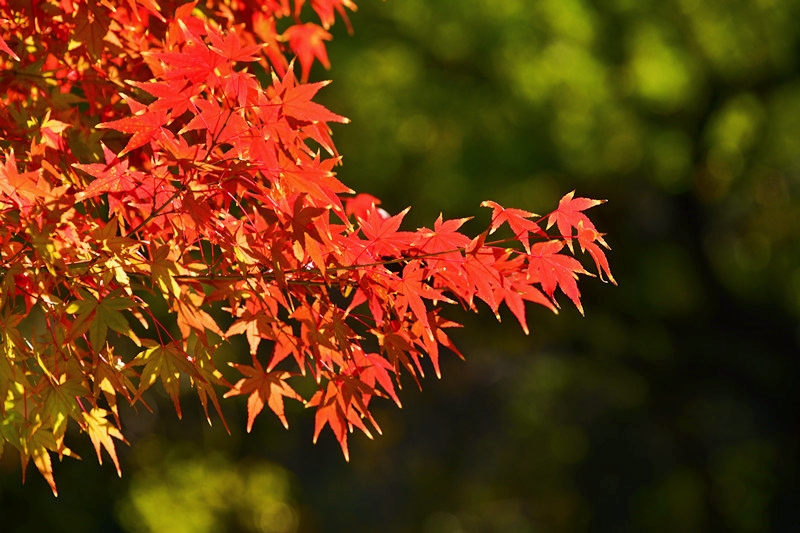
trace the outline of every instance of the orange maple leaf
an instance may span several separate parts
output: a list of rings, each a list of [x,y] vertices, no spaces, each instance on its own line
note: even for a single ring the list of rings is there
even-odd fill
[[[232,396],[248,394],[248,412],[247,433],[251,431],[256,416],[262,411],[264,406],[268,405],[273,412],[277,415],[284,427],[288,429],[288,421],[285,416],[283,398],[288,397],[303,402],[302,398],[286,383],[286,379],[292,376],[292,372],[278,371],[266,372],[258,361],[254,357],[252,366],[230,363],[230,365],[246,376],[238,381],[223,397],[227,398]]]
[[[332,39],[331,34],[322,27],[313,23],[291,25],[283,34],[283,38],[288,41],[291,48],[296,54],[301,64],[303,84],[308,80],[309,74],[315,58],[327,69],[331,68],[324,42]]]

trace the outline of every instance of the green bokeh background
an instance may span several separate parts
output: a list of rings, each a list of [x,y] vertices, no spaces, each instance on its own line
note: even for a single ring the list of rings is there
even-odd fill
[[[127,412],[124,421],[132,447],[119,449],[125,476],[118,480],[112,465],[96,466],[90,446],[76,447],[86,461],[66,460],[55,468],[61,495],[56,501],[33,469],[22,487],[17,459],[7,454],[0,461],[0,531],[29,532],[403,532],[446,533],[795,531],[798,526],[798,435],[800,326],[800,0],[360,0],[352,37],[338,24],[330,48],[332,71],[314,70],[314,79],[334,79],[319,100],[353,122],[335,129],[335,141],[345,160],[339,175],[352,188],[379,196],[390,213],[414,206],[406,220],[411,227],[429,225],[440,212],[450,218],[477,215],[470,229],[478,232],[488,217],[477,205],[485,200],[547,213],[565,192],[610,200],[591,214],[613,249],[609,256],[619,287],[584,280],[585,319],[567,305],[557,318],[542,308],[527,312],[532,335],[525,337],[508,314],[499,325],[485,307],[481,317],[452,314],[467,325],[454,336],[468,359],[444,358],[442,381],[428,378],[421,393],[410,383],[403,390],[404,409],[376,405],[384,435],[373,442],[358,434],[351,441],[351,463],[345,463],[329,431],[312,447],[313,414],[291,405],[289,432],[268,414],[258,419],[252,434],[244,434],[244,401],[226,400],[231,437],[218,422],[209,429],[195,399],[187,396],[181,423],[168,402],[154,394],[155,414]]]

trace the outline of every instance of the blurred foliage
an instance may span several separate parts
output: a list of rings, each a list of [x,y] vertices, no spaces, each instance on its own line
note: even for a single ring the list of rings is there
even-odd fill
[[[258,422],[252,435],[243,435],[242,403],[229,408],[233,437],[218,427],[203,430],[200,410],[179,423],[168,410],[129,415],[133,448],[123,456],[123,480],[90,464],[64,463],[57,472],[64,496],[55,503],[33,475],[22,488],[14,470],[0,467],[0,513],[11,531],[176,531],[231,531],[466,532],[695,531],[765,532],[793,530],[800,501],[797,416],[800,337],[800,5],[799,0],[468,0],[361,0],[350,37],[340,27],[329,49],[333,71],[315,70],[313,77],[334,79],[321,101],[353,122],[335,130],[336,145],[345,157],[339,176],[353,188],[379,196],[391,213],[414,205],[407,222],[428,226],[441,210],[449,217],[474,215],[485,198],[530,210],[547,210],[568,190],[611,200],[594,214],[613,249],[610,256],[619,288],[585,283],[587,318],[567,310],[556,318],[539,309],[528,313],[533,334],[526,338],[508,318],[502,325],[468,317],[457,338],[468,361],[446,360],[441,382],[429,380],[420,394],[410,382],[404,389],[402,412],[389,405],[377,415],[385,434],[374,441],[354,438],[351,464],[343,463],[329,434],[312,448],[310,415],[295,408],[288,433],[275,420]]]
[[[288,476],[282,468],[265,462],[245,461],[235,464],[219,453],[201,455],[192,447],[170,447],[167,454],[163,453],[165,446],[155,439],[137,444],[134,461],[140,466],[133,471],[127,498],[118,502],[117,511],[124,529],[135,532],[170,533],[208,533],[230,531],[265,533],[293,533],[297,528],[297,514],[288,503]]]

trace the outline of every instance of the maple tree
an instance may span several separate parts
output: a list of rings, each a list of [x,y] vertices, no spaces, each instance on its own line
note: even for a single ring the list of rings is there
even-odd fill
[[[442,315],[443,303],[477,311],[480,300],[498,317],[504,303],[528,334],[525,301],[557,311],[556,291],[563,292],[582,313],[577,275],[591,275],[573,255],[578,247],[589,254],[600,277],[614,282],[603,248],[609,248],[584,211],[602,202],[566,194],[554,211],[544,216],[486,201],[482,205],[492,210],[490,226],[473,238],[459,230],[468,219],[436,219],[432,229],[401,230],[405,211],[390,216],[374,196],[356,193],[337,179],[333,168],[342,161],[331,138],[330,124],[348,121],[312,100],[326,82],[308,82],[313,62],[329,67],[325,44],[337,14],[349,26],[347,11],[357,7],[347,0],[282,0],[195,2],[53,0],[34,2],[0,1],[0,345],[0,454],[6,444],[20,451],[24,473],[31,458],[56,494],[51,456],[76,456],[64,442],[69,423],[88,435],[101,462],[104,449],[120,472],[114,440],[125,441],[117,403],[144,404],[143,393],[159,381],[181,416],[181,383],[191,383],[210,421],[209,402],[222,419],[219,397],[247,396],[247,432],[266,406],[288,427],[283,401],[288,398],[315,409],[314,441],[327,425],[348,457],[348,432],[381,433],[369,407],[374,396],[397,403],[401,372],[419,382],[426,357],[438,376],[440,346],[461,355],[446,331],[460,325]],[[239,334],[247,338],[249,363],[227,362],[242,377],[232,383],[219,371],[218,348]],[[314,383],[315,393],[304,399],[293,382],[302,378]],[[153,307],[166,308],[176,327],[165,325]],[[489,240],[502,227],[510,236]],[[296,78],[293,56],[302,74]]]

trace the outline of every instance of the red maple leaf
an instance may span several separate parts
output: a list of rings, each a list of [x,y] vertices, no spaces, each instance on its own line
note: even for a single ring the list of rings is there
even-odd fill
[[[606,200],[596,200],[582,197],[574,198],[575,190],[563,196],[559,202],[559,207],[548,216],[547,230],[555,223],[561,235],[566,241],[568,247],[572,251],[573,228],[577,228],[580,222],[585,230],[594,230],[596,235],[599,236],[593,224],[582,211],[601,204]]]
[[[467,254],[463,266],[468,283],[466,290],[462,292],[469,306],[474,309],[473,297],[477,296],[487,304],[496,315],[500,302],[496,297],[496,289],[502,285],[502,277],[495,266],[500,256],[508,254],[504,250],[494,247],[483,247],[472,253]]]
[[[177,79],[186,78],[196,84],[205,82],[211,87],[215,87],[225,71],[230,69],[230,60],[213,49],[208,47],[199,34],[208,32],[213,33],[214,30],[197,19],[191,17],[177,19],[177,27],[182,32],[183,42],[181,47],[173,45],[168,47],[162,52],[155,52],[147,54],[163,62],[165,71],[164,77],[168,79]]]
[[[381,204],[381,200],[370,194],[364,193],[358,193],[355,197],[349,198],[345,200],[345,212],[347,216],[353,215],[361,219],[367,219],[369,212]],[[388,218],[388,213],[387,216],[382,218]]]
[[[527,211],[515,208],[505,208],[493,201],[485,201],[481,203],[481,207],[489,207],[493,209],[492,219],[489,234],[494,233],[503,223],[507,223],[514,233],[515,237],[521,241],[526,251],[529,251],[529,242],[528,237],[529,233],[542,234],[544,233],[536,223],[529,219],[538,215]]]
[[[288,66],[288,62],[281,50],[278,40],[278,35],[276,29],[275,18],[261,11],[254,11],[251,18],[254,34],[266,45],[265,52],[274,70],[281,76],[285,75]],[[289,13],[288,2],[284,1],[287,14]]]
[[[292,376],[291,372],[281,371],[266,372],[255,358],[252,366],[233,363],[229,364],[246,376],[238,381],[223,397],[227,398],[232,396],[248,394],[248,412],[247,433],[251,431],[255,418],[263,409],[266,404],[278,416],[285,428],[289,426],[284,411],[284,397],[293,398],[303,403],[303,399],[285,382],[287,378]]]
[[[417,231],[417,239],[411,244],[427,254],[443,254],[450,255],[454,253],[460,257],[461,255],[460,250],[464,249],[472,241],[469,237],[457,231],[463,224],[471,219],[471,217],[444,221],[441,213],[434,224],[434,229],[422,228]]]
[[[126,99],[134,113],[132,116],[108,122],[100,123],[96,127],[102,129],[113,129],[125,133],[129,133],[133,134],[125,147],[117,156],[120,157],[129,152],[146,144],[158,135],[162,128],[168,124],[168,119],[169,115],[166,110],[159,109],[151,110],[147,108],[142,109],[140,104],[131,99]]]
[[[349,33],[352,33],[352,28],[344,7],[346,7],[353,11],[357,9],[355,4],[349,0],[311,0],[312,7],[320,19],[325,30],[335,23],[334,10],[338,12],[344,21],[347,27]],[[303,1],[298,1],[299,5]]]
[[[420,257],[424,259],[429,272],[433,275],[433,287],[450,290],[453,294],[461,294],[469,289],[470,283],[467,278],[465,270],[462,266],[464,262],[464,256],[462,252],[470,243],[472,239],[457,231],[469,218],[458,219],[443,221],[441,214],[434,224],[434,229],[422,228],[417,230],[416,237],[411,245],[421,252]]]
[[[450,303],[455,303],[425,282],[426,273],[420,266],[419,261],[410,261],[404,268],[400,280],[395,281],[392,286],[398,293],[395,299],[394,306],[399,317],[403,318],[409,306],[417,321],[421,322],[429,339],[434,340],[433,332],[428,320],[428,312],[422,298]]]
[[[301,64],[302,76],[301,80],[305,83],[308,80],[309,74],[315,58],[328,70],[330,65],[324,41],[330,41],[332,38],[331,34],[322,27],[313,23],[291,25],[284,33],[283,38],[288,40],[290,48],[296,53]]]
[[[258,60],[257,53],[261,51],[267,45],[263,44],[249,45],[245,46],[236,32],[229,32],[222,36],[217,30],[209,31],[208,36],[212,44],[209,48],[213,51],[230,61],[252,62]]]
[[[191,99],[199,93],[202,87],[192,83],[188,80],[184,79],[171,79],[169,80],[154,80],[146,82],[128,81],[128,84],[143,90],[158,99],[148,106],[150,110],[171,110],[174,116],[180,116],[191,107]]]
[[[367,220],[361,220],[360,229],[368,241],[367,247],[372,253],[372,258],[378,258],[384,256],[396,256],[403,248],[407,247],[414,234],[407,232],[398,232],[403,219],[408,212],[410,208],[406,208],[398,214],[385,219],[377,210],[369,210]]]
[[[279,97],[278,101],[282,106],[284,115],[298,121],[306,123],[333,122],[348,123],[350,119],[334,113],[323,106],[311,100],[319,90],[330,83],[326,81],[313,83],[297,83],[293,72],[290,68],[284,77],[280,80],[273,74],[273,86]]]
[[[580,293],[576,282],[577,274],[586,274],[591,276],[575,258],[559,253],[565,244],[558,240],[551,240],[546,242],[534,244],[528,257],[529,264],[528,273],[530,278],[539,282],[547,295],[555,302],[553,297],[556,287],[560,288],[562,292],[570,298],[581,313],[584,313],[580,300]]]
[[[141,172],[128,170],[128,160],[122,161],[101,142],[105,158],[105,164],[74,164],[73,166],[96,178],[84,189],[75,196],[79,200],[92,198],[108,192],[114,193],[131,191],[139,187],[145,175]]]
[[[165,22],[165,19],[160,12],[160,8],[155,0],[127,0],[128,4],[133,8],[134,1],[143,7],[151,14],[158,18],[160,21]],[[132,9],[132,10],[138,17],[138,13],[136,9]]]
[[[5,154],[6,158],[6,162],[0,164],[0,199],[4,195],[11,199],[20,207],[27,206],[36,199],[48,196],[49,191],[45,184],[40,184],[41,171],[19,172],[15,155],[13,150]],[[40,185],[45,185],[44,190]]]
[[[322,429],[328,424],[342,448],[345,459],[349,461],[349,453],[347,443],[347,417],[340,403],[338,392],[333,382],[329,382],[326,391],[317,391],[312,397],[307,404],[308,407],[317,407],[315,418],[315,425],[313,441],[315,444]]]
[[[512,312],[517,319],[525,334],[529,334],[526,317],[524,300],[542,305],[557,313],[557,309],[552,302],[526,279],[523,276],[517,275],[506,279],[502,285],[498,286],[495,290],[495,297],[499,301],[504,301],[507,306]]]
[[[249,129],[248,125],[239,113],[221,107],[220,102],[213,100],[197,99],[193,104],[197,113],[181,130],[179,134],[198,129],[206,129],[213,144],[229,143],[236,139]]]
[[[604,252],[597,243],[598,243],[607,249],[611,249],[599,233],[593,228],[586,228],[583,221],[579,221],[576,227],[577,231],[578,241],[582,251],[588,252],[594,261],[601,279],[605,275],[611,283],[616,285],[616,281],[611,273],[609,264]]]
[[[395,369],[388,360],[375,353],[366,353],[359,347],[353,350],[354,360],[356,367],[356,374],[363,382],[373,387],[377,381],[399,408],[401,404],[399,397],[397,396],[390,372],[395,374]]]

